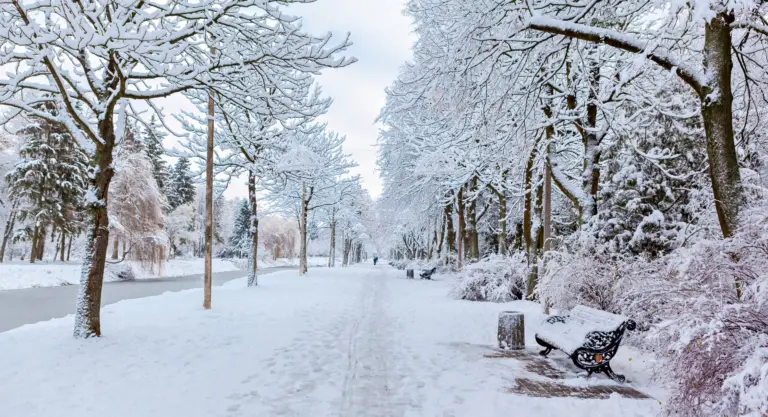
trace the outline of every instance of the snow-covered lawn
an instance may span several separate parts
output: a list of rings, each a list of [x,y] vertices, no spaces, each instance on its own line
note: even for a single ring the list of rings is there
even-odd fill
[[[201,290],[191,290],[117,303],[104,308],[102,318],[103,338],[90,340],[72,339],[72,316],[0,333],[0,416],[50,417],[195,416],[460,416],[591,417],[652,416],[660,409],[657,399],[631,400],[615,394],[607,399],[535,398],[509,393],[518,377],[537,379],[516,359],[484,357],[495,352],[497,312],[512,309],[526,312],[526,334],[531,355],[535,355],[533,336],[540,317],[540,306],[525,302],[502,304],[456,301],[447,297],[450,282],[404,280],[404,272],[385,266],[363,266],[346,268],[317,268],[301,278],[292,270],[262,276],[259,288],[246,288],[242,279],[214,289],[212,311],[201,310]],[[626,348],[614,362],[616,370],[634,381],[631,386],[655,396],[664,395],[656,388],[646,386],[646,361]],[[581,386],[614,384],[600,376],[588,380],[570,375],[559,383]],[[553,365],[569,367],[566,360],[554,353]]]
[[[27,262],[15,261],[0,263],[0,290],[8,290],[35,287],[42,287],[80,284],[81,261],[67,262],[58,262],[39,261],[34,264]],[[184,276],[203,273],[204,259],[200,258],[176,259],[165,262],[163,269],[159,271],[144,271],[137,263],[132,266],[137,275],[137,279]],[[213,272],[235,271],[239,268],[229,261],[220,259],[213,259]],[[116,272],[125,265],[124,264],[107,265],[106,281],[117,280]]]

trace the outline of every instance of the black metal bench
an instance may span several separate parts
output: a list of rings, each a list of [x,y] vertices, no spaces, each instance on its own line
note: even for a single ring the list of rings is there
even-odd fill
[[[435,267],[434,267],[430,270],[423,270],[420,274],[420,278],[423,279],[431,280],[432,275],[435,273],[437,268]]]
[[[535,335],[536,342],[545,348],[539,353],[545,357],[554,349],[560,350],[568,355],[576,366],[587,371],[589,376],[593,373],[603,373],[612,379],[622,382],[626,380],[624,376],[615,374],[610,365],[610,361],[614,358],[626,330],[633,330],[637,327],[635,321],[622,316],[584,306],[578,305],[566,316],[552,316],[546,319],[541,328]]]

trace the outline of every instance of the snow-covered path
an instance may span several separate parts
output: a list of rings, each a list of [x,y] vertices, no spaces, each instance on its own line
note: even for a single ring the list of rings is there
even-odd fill
[[[535,322],[538,306],[529,303],[499,304],[462,302],[447,298],[448,282],[405,281],[403,272],[379,266],[311,270],[309,276],[297,277],[294,270],[263,276],[261,288],[247,289],[241,279],[214,290],[213,311],[205,312],[199,306],[203,295],[197,289],[119,303],[106,307],[102,321],[105,336],[97,340],[75,340],[70,336],[72,317],[24,327],[0,334],[0,416],[186,416],[510,416],[652,416],[658,409],[657,401],[628,399],[615,395],[606,400],[567,398],[532,398],[509,393],[516,378],[528,372],[521,361],[485,357],[494,350],[497,312],[512,308],[527,311],[526,324]],[[529,328],[526,336],[532,340],[535,329]],[[606,383],[595,379],[577,384]]]

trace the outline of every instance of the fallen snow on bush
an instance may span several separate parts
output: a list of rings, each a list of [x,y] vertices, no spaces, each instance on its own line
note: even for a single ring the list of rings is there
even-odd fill
[[[463,271],[459,274],[459,278],[451,292],[456,298],[473,301],[504,302],[521,299],[524,291],[524,285],[527,269],[524,257],[520,252],[508,257],[493,255],[478,262],[466,265]]]

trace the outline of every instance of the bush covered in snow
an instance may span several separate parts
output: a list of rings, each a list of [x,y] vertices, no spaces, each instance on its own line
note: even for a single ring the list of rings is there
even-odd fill
[[[745,218],[743,229],[730,239],[702,240],[688,248],[680,248],[661,258],[653,259],[611,256],[586,244],[569,247],[572,252],[551,252],[546,260],[546,268],[538,289],[539,296],[555,308],[568,309],[577,304],[583,304],[627,315],[640,322],[647,331],[633,334],[630,340],[664,358],[656,374],[672,388],[671,396],[664,406],[667,415],[684,417],[745,416],[762,417],[768,413],[768,213],[764,210]]]
[[[460,299],[475,301],[505,302],[521,299],[524,292],[525,279],[528,270],[524,256],[520,252],[510,257],[492,255],[476,263],[466,265],[452,291],[454,296]]]
[[[702,241],[690,248],[679,250],[655,262],[655,273],[644,276],[632,275],[622,283],[626,296],[623,302],[625,312],[645,319],[653,323],[647,339],[648,347],[669,358],[669,365],[660,372],[675,388],[666,410],[670,415],[689,416],[720,416],[724,415],[761,416],[768,414],[768,286],[768,215],[763,211],[746,217],[743,228],[730,239]]]

